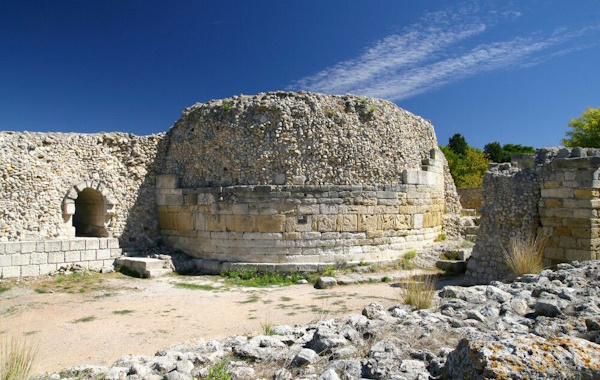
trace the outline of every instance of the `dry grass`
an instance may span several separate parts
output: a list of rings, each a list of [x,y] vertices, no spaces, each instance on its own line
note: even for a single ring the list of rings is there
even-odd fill
[[[17,337],[16,335],[10,336],[4,335],[0,340],[0,380],[24,380],[30,378],[34,361],[35,361],[37,350],[30,342],[24,338]]]
[[[504,254],[504,258],[505,262],[513,273],[519,276],[530,273],[535,274],[539,273],[544,269],[543,262],[543,250],[545,239],[537,237],[535,238],[531,237],[525,238],[520,237],[511,241],[510,252]]]
[[[428,275],[420,275],[412,276],[400,283],[399,297],[401,302],[410,305],[419,310],[431,307],[435,294],[435,287],[436,279],[434,275]]]

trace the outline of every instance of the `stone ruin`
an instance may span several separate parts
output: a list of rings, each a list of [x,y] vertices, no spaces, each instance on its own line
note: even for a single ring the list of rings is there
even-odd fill
[[[515,155],[510,163],[492,164],[483,181],[483,205],[481,209],[481,224],[466,275],[470,283],[487,283],[506,276],[510,273],[503,257],[510,252],[511,241],[515,239],[538,239],[542,242],[544,262],[549,266],[564,262],[597,260],[600,247],[600,220],[597,213],[600,208],[600,150],[580,148],[545,148],[536,150],[535,155]]]
[[[115,259],[123,255],[145,255],[162,246],[182,251],[193,257],[198,270],[217,271],[225,265],[249,265],[267,270],[313,270],[323,266],[353,262],[395,260],[407,251],[431,244],[441,232],[457,233],[456,216],[461,207],[445,159],[438,148],[432,123],[382,100],[349,96],[329,96],[304,92],[295,93],[277,92],[250,96],[239,96],[195,105],[185,110],[180,120],[166,133],[144,137],[121,133],[80,134],[0,132],[0,274],[3,278],[46,274],[73,263],[94,270],[113,265]]]
[[[211,101],[189,107],[168,133],[146,136],[117,133],[82,134],[0,132],[0,276],[4,278],[46,274],[74,264],[91,271],[113,266],[117,257],[181,251],[194,258],[194,270],[216,273],[227,266],[244,265],[259,270],[312,271],[328,265],[395,260],[408,251],[432,244],[442,231],[451,236],[459,234],[461,206],[445,160],[439,149],[432,124],[386,101],[352,96],[332,96],[310,93],[276,92]],[[484,177],[481,225],[466,276],[471,283],[484,283],[508,275],[504,258],[514,238],[541,236],[546,240],[544,256],[548,264],[597,258],[599,243],[600,150],[551,148],[538,150],[535,156],[521,156],[507,164],[493,164]]]

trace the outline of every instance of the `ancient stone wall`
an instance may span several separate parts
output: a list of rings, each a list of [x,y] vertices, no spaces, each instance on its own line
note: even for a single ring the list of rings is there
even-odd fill
[[[462,208],[467,209],[471,209],[478,210],[482,207],[483,199],[482,187],[476,187],[474,188],[467,188],[457,189],[458,194]]]
[[[153,245],[159,235],[155,206],[154,163],[164,135],[138,136],[122,133],[81,134],[0,132],[0,241],[28,241],[73,238],[78,234],[74,226],[74,217],[77,224],[77,208],[82,216],[86,209],[91,213],[89,217],[80,219],[82,227],[81,236],[118,237],[121,246],[141,249]]]
[[[44,273],[56,259],[49,256],[42,262],[41,242],[73,252],[67,238],[116,238],[123,249],[142,252],[157,245],[163,236],[167,244],[206,259],[284,263],[298,263],[315,260],[333,262],[367,259],[384,259],[433,240],[444,226],[451,232],[455,219],[442,217],[444,213],[459,213],[460,206],[445,159],[439,150],[432,123],[382,100],[350,96],[332,96],[302,92],[294,93],[276,92],[214,101],[189,107],[167,134],[140,136],[122,133],[81,134],[0,132],[0,242],[13,242],[8,273]],[[170,179],[172,187],[155,183],[157,173]],[[36,242],[35,261],[29,256],[32,242]],[[67,263],[92,260],[76,260],[76,253]],[[8,268],[9,260],[4,256],[3,265]]]
[[[325,264],[398,258],[403,252],[434,241],[446,220],[443,212],[460,212],[460,205],[445,159],[437,147],[437,141],[431,123],[383,100],[350,96],[333,96],[303,92],[297,93],[278,92],[213,101],[189,107],[169,133],[169,145],[164,163],[159,170],[164,180],[157,188],[161,231],[168,245],[205,260],[285,265],[302,263]]]
[[[535,156],[523,156],[513,157],[513,163],[493,164],[484,176],[483,191],[484,198],[481,210],[481,225],[468,267],[467,276],[471,282],[486,282],[506,276],[508,272],[503,256],[510,252],[511,241],[518,239],[538,238],[543,243],[545,263],[549,265],[576,260],[597,260],[600,244],[600,221],[597,216],[600,205],[600,150],[576,148],[547,148],[537,150]]]
[[[49,274],[69,265],[77,265],[88,270],[100,270],[107,267],[112,267],[114,260],[122,254],[117,238],[77,238],[58,240],[6,242],[0,242],[0,278],[22,277]]]

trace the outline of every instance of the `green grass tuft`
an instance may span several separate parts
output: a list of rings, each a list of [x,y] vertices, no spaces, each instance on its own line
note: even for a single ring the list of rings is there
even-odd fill
[[[96,317],[94,316],[87,316],[89,317],[85,317],[72,321],[72,323],[79,323],[90,322],[96,319]]]
[[[123,310],[116,310],[112,312],[113,314],[120,315],[124,315],[129,314],[135,312],[132,310],[125,309]]]
[[[33,366],[37,353],[37,348],[33,346],[30,342],[23,338],[14,336],[10,337],[4,336],[0,341],[0,380],[24,380],[30,378]]]
[[[198,290],[211,291],[217,289],[213,286],[208,284],[202,284],[182,283],[175,283],[174,286],[178,288],[194,290]]]
[[[411,306],[418,310],[422,309],[426,309],[430,307],[433,301],[435,293],[435,276],[431,275],[419,275],[411,278],[407,279],[400,283],[400,293],[399,297],[402,302]]]
[[[208,368],[208,374],[206,378],[208,380],[232,380],[232,375],[226,372],[228,361],[224,360],[223,361],[216,363],[212,365]]]
[[[515,274],[519,276],[530,273],[535,274],[539,273],[544,269],[543,260],[543,249],[545,241],[543,238],[536,238],[531,237],[527,238],[517,238],[511,241],[510,252],[504,255],[504,259],[510,270]]]
[[[234,285],[248,287],[265,287],[273,285],[292,285],[297,283],[303,277],[298,273],[264,272],[259,272],[248,269],[242,268],[238,270],[228,269],[221,272],[221,276],[226,278],[227,281],[234,284]]]

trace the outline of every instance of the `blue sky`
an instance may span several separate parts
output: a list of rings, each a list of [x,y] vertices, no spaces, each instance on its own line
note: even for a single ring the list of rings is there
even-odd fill
[[[440,144],[446,144],[450,136],[460,132],[472,146],[481,147],[491,141],[541,146],[558,145],[571,118],[579,116],[586,107],[600,107],[600,0],[576,1],[500,1],[496,2],[307,0],[299,1],[81,1],[5,1],[0,1],[0,130],[85,132],[116,131],[147,134],[165,131],[179,118],[184,108],[198,102],[237,95],[279,90],[307,90],[338,94],[351,93],[385,98],[433,122]]]

